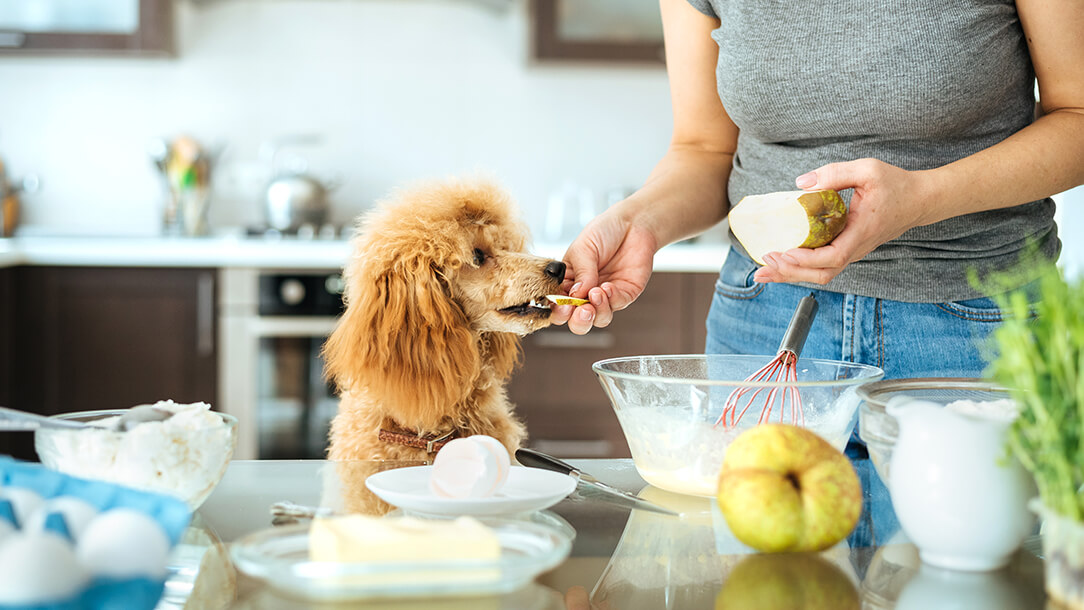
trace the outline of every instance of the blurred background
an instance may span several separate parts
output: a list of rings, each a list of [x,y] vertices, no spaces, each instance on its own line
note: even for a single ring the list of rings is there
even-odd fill
[[[353,219],[398,185],[421,179],[478,173],[494,177],[510,191],[533,230],[535,253],[559,259],[584,222],[640,185],[669,144],[671,113],[657,0],[0,0],[0,405],[48,414],[129,406],[169,398],[182,402],[206,401],[240,419],[238,458],[321,457],[338,398],[322,376],[321,347],[341,311],[342,269]],[[532,447],[564,457],[627,457],[628,447],[590,365],[618,354],[696,353],[703,349],[704,321],[727,248],[724,226],[699,238],[664,248],[655,258],[655,275],[644,294],[610,326],[581,337],[557,327],[526,337],[524,363],[508,387],[510,396],[529,426]],[[1075,273],[1084,261],[1084,242],[1068,237],[1084,230],[1084,189],[1058,196],[1065,266]],[[0,435],[0,452],[34,458],[28,434]]]
[[[331,193],[330,221],[342,226],[395,186],[414,179],[482,171],[497,178],[515,195],[540,233],[548,200],[572,192],[586,205],[598,206],[643,181],[668,142],[671,121],[666,77],[661,60],[661,32],[655,0],[569,2],[506,0],[10,0],[0,2],[0,30],[9,30],[0,59],[0,152],[11,176],[40,175],[42,188],[22,201],[21,234],[154,235],[160,230],[161,181],[147,153],[155,140],[189,136],[214,158],[208,220],[212,232],[266,223],[264,195],[271,172],[305,167],[312,176],[339,184]],[[538,23],[545,20],[546,32],[537,41]],[[283,150],[271,168],[271,148]],[[126,34],[138,41],[117,43]]]

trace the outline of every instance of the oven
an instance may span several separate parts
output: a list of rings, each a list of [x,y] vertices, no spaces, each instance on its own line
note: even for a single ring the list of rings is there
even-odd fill
[[[343,281],[340,269],[303,270],[243,268],[224,268],[219,271],[219,399],[221,409],[239,419],[236,459],[320,459],[325,457],[329,424],[337,409],[338,402],[333,387],[324,377],[321,349],[341,313]]]

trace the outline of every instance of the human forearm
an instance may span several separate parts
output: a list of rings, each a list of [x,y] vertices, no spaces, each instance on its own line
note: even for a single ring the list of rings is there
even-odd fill
[[[727,184],[733,157],[733,153],[709,149],[695,145],[673,145],[656,166],[642,187],[616,207],[614,213],[620,214],[628,223],[650,232],[654,237],[659,247],[701,233],[722,220],[728,211]]]
[[[1058,193],[1084,183],[1084,113],[1084,109],[1059,109],[1043,116],[1029,126],[994,146],[944,166],[924,172],[926,210],[922,224],[929,224],[964,214],[1019,205]]]

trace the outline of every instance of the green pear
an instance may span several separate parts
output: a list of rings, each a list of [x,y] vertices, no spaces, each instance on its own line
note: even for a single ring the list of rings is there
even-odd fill
[[[818,551],[832,546],[847,536],[857,523],[862,507],[862,489],[854,468],[843,454],[815,433],[807,429],[787,424],[762,424],[749,429],[738,436],[728,448],[721,467],[717,497],[719,508],[734,536],[744,544],[762,552],[787,552]]]
[[[848,208],[835,190],[815,191],[791,191],[747,196],[731,209],[728,216],[731,230],[754,261],[763,266],[763,255],[771,252],[784,252],[793,248],[817,248],[828,244],[844,229]]]

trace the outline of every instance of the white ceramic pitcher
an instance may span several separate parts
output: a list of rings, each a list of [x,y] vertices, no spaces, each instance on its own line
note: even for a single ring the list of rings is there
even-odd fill
[[[1006,440],[1010,422],[986,417],[967,415],[947,410],[939,404],[911,399],[905,399],[888,404],[885,410],[899,421],[899,437],[893,453],[889,486],[893,504],[902,529],[918,548],[921,559],[928,564],[951,569],[977,571],[992,570],[1004,566],[1034,526],[1034,517],[1027,507],[1028,500],[1035,495],[1034,482],[1019,463],[1007,457]]]

